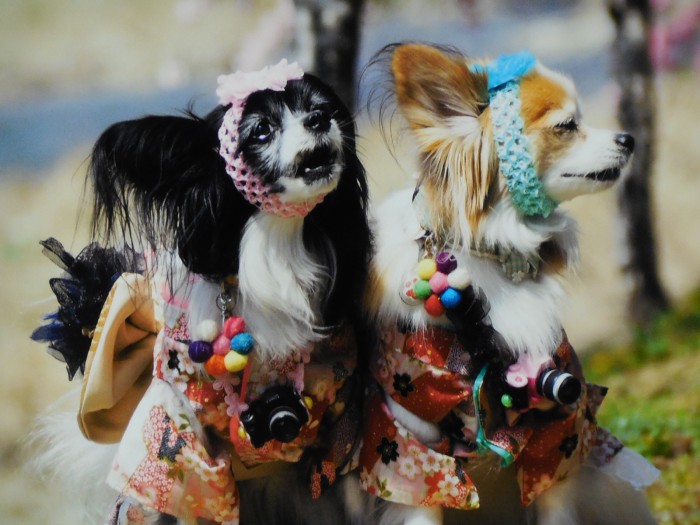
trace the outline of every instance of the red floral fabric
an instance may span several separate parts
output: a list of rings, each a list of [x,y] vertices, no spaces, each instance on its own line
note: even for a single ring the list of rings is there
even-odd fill
[[[476,508],[479,504],[478,492],[468,475],[470,462],[476,461],[489,449],[496,451],[517,467],[523,505],[529,505],[542,492],[574,470],[586,459],[592,447],[600,440],[595,421],[595,414],[604,396],[604,388],[584,383],[582,396],[574,406],[532,407],[522,413],[489,404],[490,381],[486,380],[475,398],[479,382],[476,378],[479,371],[472,370],[468,355],[453,332],[436,327],[413,333],[403,333],[395,328],[383,330],[381,346],[372,363],[374,376],[380,388],[369,398],[360,459],[360,479],[364,490],[388,500],[409,505],[438,505],[462,509]],[[422,419],[452,429],[439,444],[424,444],[395,419],[385,400],[385,395]],[[574,351],[564,336],[553,357],[553,365],[583,380],[582,372]]]
[[[124,497],[153,509],[185,519],[202,518],[225,525],[238,525],[239,504],[235,478],[227,451],[212,458],[206,429],[213,429],[222,438],[232,443],[233,449],[243,464],[248,467],[274,461],[297,462],[306,448],[317,445],[320,424],[334,423],[332,448],[310,480],[312,495],[319,497],[322,488],[335,481],[335,470],[347,460],[355,439],[359,416],[356,411],[348,410],[347,380],[355,370],[356,344],[350,327],[341,326],[329,337],[309,348],[301,349],[288,359],[264,362],[256,359],[254,350],[250,357],[251,362],[245,380],[242,372],[214,378],[205,373],[203,365],[193,362],[188,355],[190,332],[187,321],[187,301],[164,282],[160,291],[163,304],[163,329],[158,336],[154,350],[154,379],[132,417],[124,435],[108,481]],[[260,448],[254,448],[239,421],[239,416],[252,401],[270,386],[278,384],[292,384],[305,397],[309,412],[309,420],[298,437],[289,443],[270,441]]]

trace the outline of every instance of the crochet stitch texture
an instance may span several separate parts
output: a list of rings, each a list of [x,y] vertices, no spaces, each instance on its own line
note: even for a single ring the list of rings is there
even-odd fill
[[[537,174],[530,152],[530,144],[524,133],[524,124],[521,117],[520,90],[518,81],[509,81],[490,94],[490,103],[494,130],[494,134],[501,171],[505,178],[512,200],[519,211],[526,216],[540,215],[546,218],[556,208],[557,203],[546,194],[544,187]]]
[[[218,133],[220,144],[219,153],[226,162],[226,171],[231,178],[237,190],[244,196],[246,200],[264,212],[287,218],[292,217],[304,217],[319,203],[324,199],[325,193],[304,202],[289,202],[282,200],[279,194],[272,192],[272,188],[250,169],[242,155],[238,150],[238,128],[248,96],[254,92],[268,89],[276,91],[283,91],[288,81],[301,79],[305,73],[296,63],[289,64],[284,58],[279,63],[256,72],[239,72],[229,75],[223,75],[218,78],[219,87],[216,91],[221,105],[231,104],[225,115]]]
[[[524,125],[521,115],[520,88],[520,79],[536,65],[536,59],[531,53],[525,51],[514,54],[499,56],[496,60],[486,66],[476,65],[471,66],[471,71],[487,74],[491,113],[501,173],[504,177],[512,199],[517,209],[525,216],[540,215],[547,218],[556,207],[558,203],[548,196],[537,174],[530,152],[530,144],[524,133]]]

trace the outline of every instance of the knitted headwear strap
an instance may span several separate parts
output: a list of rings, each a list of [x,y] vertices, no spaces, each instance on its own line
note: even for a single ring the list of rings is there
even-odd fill
[[[248,97],[253,93],[264,90],[283,91],[290,80],[302,79],[304,71],[295,63],[289,64],[285,58],[277,64],[255,72],[238,72],[228,75],[219,75],[217,94],[221,105],[231,105],[224,116],[218,135],[220,143],[219,153],[226,162],[226,171],[232,179],[237,190],[244,196],[246,200],[264,212],[283,217],[304,217],[326,196],[322,194],[304,202],[294,202],[286,201],[250,169],[238,148],[239,133],[238,129]]]
[[[499,164],[514,204],[520,213],[527,216],[538,215],[546,218],[559,204],[546,194],[543,184],[538,177],[530,151],[530,144],[524,132],[524,124],[521,116],[520,79],[536,65],[536,58],[528,52],[524,51],[510,55],[502,55],[486,66],[476,64],[471,66],[471,71],[488,74],[489,101]]]

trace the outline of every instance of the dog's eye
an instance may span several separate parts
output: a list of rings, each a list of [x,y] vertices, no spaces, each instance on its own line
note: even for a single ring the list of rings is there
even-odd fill
[[[257,123],[253,129],[252,136],[255,141],[263,144],[269,142],[272,136],[272,127],[268,121],[264,120]]]
[[[331,121],[331,117],[329,113],[323,109],[317,109],[308,115],[304,121],[304,125],[307,129],[319,132],[324,132],[330,130]]]
[[[573,132],[578,131],[578,123],[573,117],[567,120],[556,125],[555,128],[560,131]]]

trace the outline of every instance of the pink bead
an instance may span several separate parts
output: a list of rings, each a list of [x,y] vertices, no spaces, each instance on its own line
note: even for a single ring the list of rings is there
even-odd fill
[[[230,339],[223,334],[218,336],[213,343],[213,351],[215,355],[225,356],[230,350]]]
[[[242,317],[233,316],[227,319],[224,324],[223,333],[227,338],[231,339],[237,334],[245,331],[246,329],[245,323]]]
[[[431,290],[436,294],[440,294],[449,287],[447,277],[448,276],[441,272],[436,272],[429,280]]]

